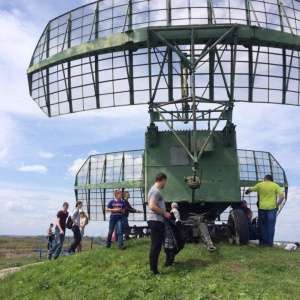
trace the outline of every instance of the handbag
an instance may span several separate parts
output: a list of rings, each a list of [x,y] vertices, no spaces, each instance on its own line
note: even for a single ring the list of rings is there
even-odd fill
[[[71,215],[73,214],[74,210],[73,210],[72,214],[71,214],[68,216],[66,224],[66,228],[71,229],[72,229],[73,225],[73,221],[71,217]],[[75,219],[76,218],[79,212],[78,210],[76,215]]]
[[[69,215],[67,219],[66,226],[68,229],[72,229],[73,221],[71,217],[71,215]]]

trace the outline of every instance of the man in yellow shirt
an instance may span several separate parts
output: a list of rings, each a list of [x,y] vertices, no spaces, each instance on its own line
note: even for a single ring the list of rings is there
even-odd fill
[[[259,196],[259,219],[261,223],[261,234],[262,242],[267,244],[268,246],[272,247],[274,238],[277,212],[278,208],[284,199],[285,197],[283,192],[279,185],[273,182],[273,178],[272,175],[266,175],[263,182],[261,182],[250,188],[246,190],[245,194],[248,194],[254,191],[258,192]],[[279,195],[279,198],[277,202],[277,195]]]

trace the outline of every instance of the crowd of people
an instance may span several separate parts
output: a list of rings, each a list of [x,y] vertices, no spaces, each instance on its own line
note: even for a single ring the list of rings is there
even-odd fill
[[[51,223],[49,228],[47,232],[48,244],[48,248],[47,259],[50,260],[52,259],[52,254],[54,259],[58,258],[61,252],[64,242],[66,231],[66,222],[69,215],[68,209],[70,205],[65,201],[61,210],[57,213],[57,217],[54,236],[54,242],[53,244],[53,235],[52,231],[53,223]],[[86,214],[82,210],[82,201],[77,201],[75,207],[71,213],[72,225],[72,229],[74,240],[65,254],[68,255],[75,254],[75,249],[77,252],[81,252],[82,246],[81,241],[84,234],[84,229],[88,222],[88,218]],[[50,233],[51,233],[52,239],[50,239]]]
[[[164,199],[161,192],[164,188],[167,182],[167,175],[159,172],[156,176],[155,182],[148,192],[148,200],[149,212],[147,218],[147,223],[150,230],[151,243],[149,254],[149,260],[150,270],[153,275],[159,274],[158,265],[159,255],[163,247],[166,255],[165,265],[166,267],[174,265],[175,257],[184,246],[188,235],[187,230],[181,225],[181,221],[178,203],[172,202],[170,212],[167,211]],[[247,189],[245,192],[246,196],[252,192],[258,192],[258,223],[253,218],[253,214],[251,210],[248,206],[247,201],[243,200],[239,203],[232,205],[232,209],[241,209],[244,213],[248,224],[250,240],[259,240],[260,244],[273,247],[277,212],[278,208],[281,204],[285,197],[283,192],[279,185],[274,183],[271,175],[266,175],[263,181]],[[123,230],[129,227],[128,217],[130,213],[142,213],[142,211],[136,209],[131,206],[129,202],[130,195],[129,191],[115,190],[114,195],[114,199],[110,200],[105,208],[106,212],[110,212],[109,227],[106,242],[106,247],[111,248],[113,235],[115,231],[117,244],[119,249],[125,250],[124,240],[131,239],[127,231],[125,235]],[[54,234],[52,230],[53,224],[52,222],[47,230],[48,248],[48,253],[47,257],[50,261],[53,254],[57,260],[63,246],[66,229],[66,221],[69,215],[68,211],[69,205],[66,201],[62,208],[57,214],[57,219]],[[76,250],[81,253],[82,247],[81,241],[84,234],[84,230],[89,221],[87,214],[82,209],[82,201],[77,201],[71,215],[74,240],[67,251],[67,255],[74,254]],[[299,243],[286,244],[285,250],[294,251],[299,248]]]

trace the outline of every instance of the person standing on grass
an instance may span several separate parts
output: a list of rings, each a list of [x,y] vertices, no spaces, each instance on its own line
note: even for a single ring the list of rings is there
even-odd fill
[[[67,255],[74,254],[77,247],[80,243],[81,242],[80,223],[80,213],[79,211],[82,207],[82,201],[78,200],[76,203],[75,209],[73,211],[71,215],[71,218],[73,222],[72,228],[74,239],[73,243],[70,246],[67,252]]]
[[[124,191],[123,194],[123,200],[122,200],[125,205],[125,212],[122,218],[122,228],[124,229],[129,227],[129,224],[128,219],[129,213],[142,213],[142,211],[136,209],[131,206],[129,202],[130,195],[129,191]],[[130,238],[128,234],[125,235],[125,240],[129,240]]]
[[[111,212],[109,223],[109,229],[106,243],[106,247],[109,248],[111,247],[111,240],[113,232],[115,228],[116,225],[117,227],[118,247],[122,250],[126,249],[126,247],[127,246],[123,245],[123,241],[122,220],[122,219],[125,212],[125,204],[121,201],[122,199],[123,194],[121,190],[115,190],[115,199],[111,200],[107,205],[106,210],[107,212]]]
[[[47,231],[47,239],[48,241],[47,246],[48,252],[51,248],[52,250],[53,235],[53,233],[52,229],[54,225],[52,224],[54,223],[50,223],[50,225]]]
[[[57,219],[55,229],[55,244],[52,248],[52,249],[48,251],[47,258],[49,260],[51,260],[52,254],[54,254],[54,259],[56,259],[59,257],[61,250],[63,246],[66,228],[66,221],[69,215],[68,210],[69,205],[66,201],[63,204],[62,210],[60,210],[57,214]]]
[[[164,200],[162,196],[161,191],[164,187],[166,183],[167,177],[164,173],[158,173],[156,176],[156,182],[151,188],[148,193],[148,203],[150,211],[149,211],[147,223],[151,230],[151,244],[149,256],[150,270],[154,276],[155,275],[159,274],[158,269],[158,261],[162,246],[164,241],[165,225],[165,218],[169,219],[172,217],[170,213],[166,211]]]
[[[259,183],[252,187],[246,190],[246,195],[254,191],[258,192],[259,197],[259,201],[258,203],[259,207],[258,216],[261,223],[261,233],[260,231],[261,239],[261,243],[268,245],[269,247],[273,247],[275,231],[276,220],[278,208],[284,199],[285,197],[283,192],[279,185],[273,182],[273,176],[268,174],[264,177],[264,181]],[[280,196],[277,202],[277,195]]]
[[[81,211],[80,214],[81,220],[80,225],[81,241],[83,240],[82,239],[84,235],[84,229],[85,227],[88,223],[88,218],[86,214],[84,213],[86,212]],[[80,242],[78,246],[77,247],[77,252],[81,252],[82,248],[82,242],[81,242]]]

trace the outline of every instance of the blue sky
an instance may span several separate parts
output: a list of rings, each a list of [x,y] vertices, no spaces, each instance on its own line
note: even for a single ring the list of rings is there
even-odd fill
[[[56,220],[56,214],[65,200],[73,206],[75,199],[73,187],[76,173],[80,167],[90,154],[137,149],[142,149],[144,144],[143,138],[148,122],[147,106],[123,107],[86,112],[52,118],[48,118],[29,96],[26,72],[34,49],[48,21],[87,2],[78,0],[68,1],[49,0],[37,1],[14,0],[0,2],[0,107],[1,130],[0,135],[0,199],[1,203],[0,224],[0,234],[41,235],[45,234],[49,223]],[[236,104],[233,120],[237,126],[238,148],[271,152],[285,170],[290,185],[288,201],[278,218],[275,240],[300,241],[300,229],[297,225],[300,207],[300,158],[299,154],[300,142],[300,108],[289,105],[247,104]],[[107,225],[101,222],[90,222],[86,230],[86,235],[106,235]]]

